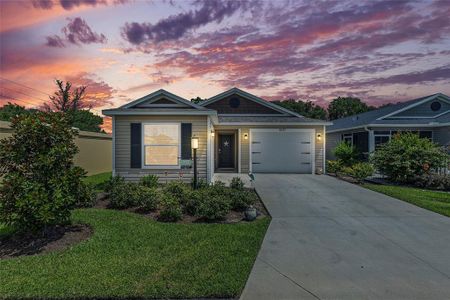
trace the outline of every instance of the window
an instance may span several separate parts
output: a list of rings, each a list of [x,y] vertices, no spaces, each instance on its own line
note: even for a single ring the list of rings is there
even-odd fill
[[[353,134],[343,134],[342,137],[342,141],[343,141],[349,144],[349,145],[353,145]]]
[[[179,166],[180,148],[180,124],[172,123],[155,123],[153,124],[143,124],[143,142],[144,166]]]
[[[377,149],[382,145],[388,142],[390,142],[389,141],[391,137],[391,132],[389,131],[374,131],[374,139],[375,149]]]
[[[432,140],[432,131],[419,131],[419,137],[422,138],[429,138],[427,139]]]
[[[439,111],[441,108],[441,103],[437,101],[433,102],[432,102],[430,106],[431,110],[434,111]]]

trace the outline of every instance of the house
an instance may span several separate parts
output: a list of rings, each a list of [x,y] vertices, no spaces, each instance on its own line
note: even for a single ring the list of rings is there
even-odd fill
[[[417,132],[419,136],[428,138],[438,144],[448,148],[450,145],[450,98],[446,95],[438,93],[432,95],[393,105],[386,106],[378,109],[344,118],[333,121],[332,125],[327,126],[327,134],[326,154],[328,159],[334,159],[333,150],[339,142],[346,141],[354,146],[362,153],[366,155],[371,152],[384,143],[388,142],[394,133],[405,131]]]
[[[197,162],[199,178],[211,181],[215,173],[305,173],[323,173],[325,164],[325,127],[328,123],[322,120],[309,119],[235,87],[199,104],[194,103],[164,90],[160,90],[115,109],[103,110],[104,114],[112,117],[113,144],[113,173],[129,180],[137,180],[146,174],[157,174],[162,182],[181,178],[187,182],[193,178],[191,137],[198,138]]]

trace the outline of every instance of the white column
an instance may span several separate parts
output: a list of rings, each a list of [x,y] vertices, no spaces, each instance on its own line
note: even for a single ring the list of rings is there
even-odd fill
[[[369,139],[368,143],[369,153],[373,153],[371,152],[375,151],[375,147],[374,132],[373,130],[369,130]]]

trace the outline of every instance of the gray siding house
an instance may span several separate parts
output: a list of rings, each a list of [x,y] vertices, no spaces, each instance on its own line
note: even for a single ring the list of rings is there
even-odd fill
[[[446,95],[439,93],[397,104],[384,107],[379,109],[336,120],[333,120],[333,124],[327,127],[327,132],[326,153],[327,159],[334,159],[333,150],[339,142],[346,141],[355,146],[359,151],[367,156],[368,153],[372,152],[380,145],[389,141],[392,135],[398,132],[407,131],[417,132],[421,137],[425,137],[430,139],[436,143],[449,149],[450,143],[450,98]]]
[[[148,174],[155,174],[164,182],[176,179],[190,181],[193,176],[191,138],[195,137],[198,142],[197,156],[199,177],[211,182],[215,173],[234,173],[238,174],[261,173],[323,173],[325,164],[325,125],[332,124],[321,120],[309,119],[242,90],[234,88],[215,96],[199,104],[194,103],[164,90],[160,90],[117,108],[102,111],[106,115],[112,117],[113,151],[113,173],[131,181],[135,181]]]

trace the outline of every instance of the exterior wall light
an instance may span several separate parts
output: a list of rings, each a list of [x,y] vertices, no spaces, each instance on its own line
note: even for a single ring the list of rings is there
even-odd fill
[[[245,140],[248,140],[248,133],[244,133],[243,136]]]
[[[194,189],[197,189],[197,181],[198,183],[197,176],[198,176],[197,171],[197,150],[199,146],[199,141],[198,137],[193,136],[191,139],[191,146],[193,150],[193,155],[194,173]]]
[[[211,131],[211,137],[214,137],[215,135],[215,133],[212,129]]]
[[[195,136],[191,138],[191,145],[192,149],[198,149],[199,145],[199,141],[197,136],[196,138]]]
[[[322,139],[322,134],[321,133],[317,133],[317,140],[321,141]]]

